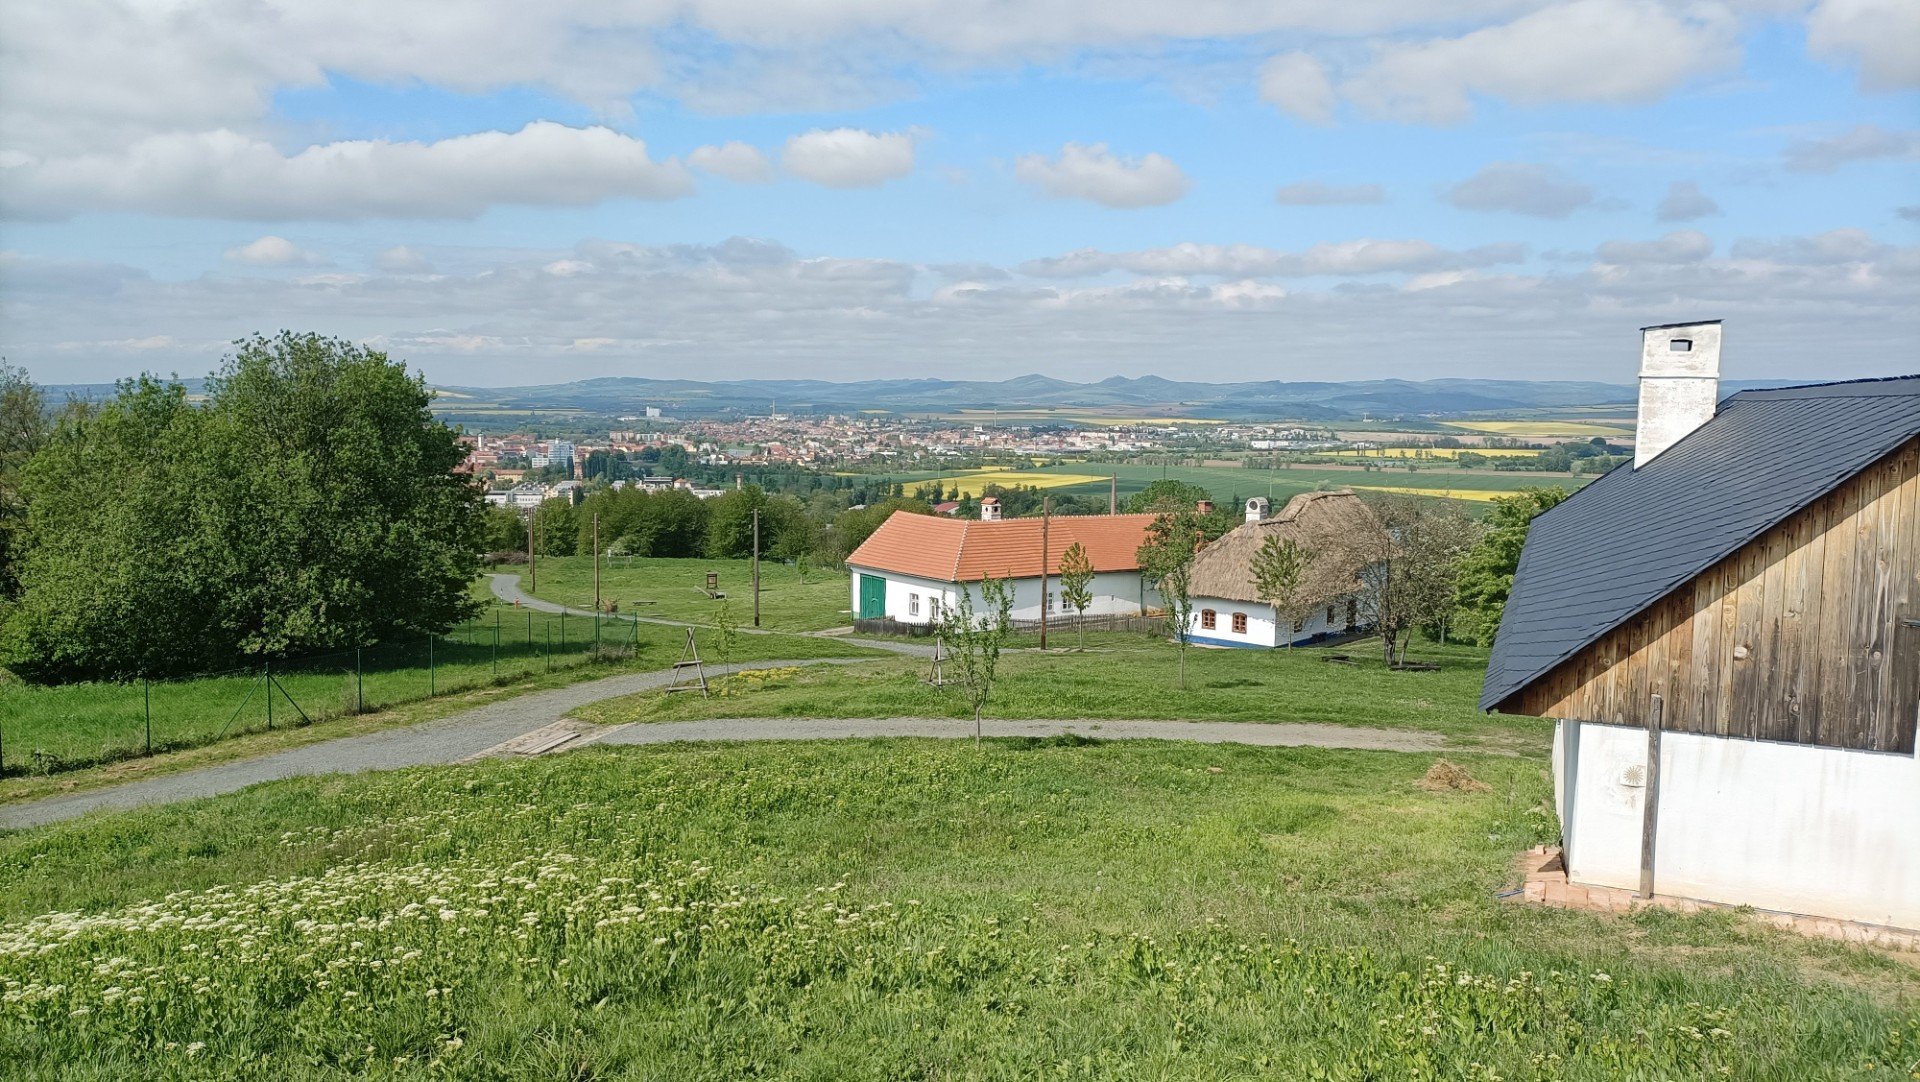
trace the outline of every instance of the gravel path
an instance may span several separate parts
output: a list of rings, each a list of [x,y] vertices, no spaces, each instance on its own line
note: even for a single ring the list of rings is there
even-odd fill
[[[539,612],[556,613],[562,612],[591,619],[595,615],[592,611],[579,609],[535,597],[520,588],[520,575],[500,573],[490,575],[490,589],[495,596],[505,602],[519,604]],[[931,658],[933,650],[930,645],[903,640],[862,638],[849,635],[817,632],[782,632],[760,628],[740,627],[738,633],[767,635],[780,634],[803,635],[809,637],[828,638],[909,656]],[[643,623],[681,627],[703,627],[708,625],[665,618],[623,614],[616,619],[629,619]]]
[[[985,720],[982,725],[986,737],[1041,737],[1072,734],[1101,739],[1148,739],[1277,747],[1310,746],[1332,748],[1426,752],[1444,749],[1446,738],[1431,732],[1364,728],[1308,723],[1210,722],[1134,720]],[[795,740],[889,737],[973,738],[973,727],[969,721],[943,718],[811,719],[781,717],[726,719],[634,724],[613,728],[590,739],[588,743],[642,745],[684,741]]]
[[[432,722],[322,742],[261,756],[64,796],[0,806],[0,829],[16,829],[69,819],[100,810],[117,810],[223,794],[262,782],[307,775],[347,773],[459,761],[561,720],[569,711],[586,704],[661,687],[672,679],[671,670],[613,676],[505,699]],[[729,671],[817,664],[850,664],[860,659],[809,659],[707,667],[708,677]]]

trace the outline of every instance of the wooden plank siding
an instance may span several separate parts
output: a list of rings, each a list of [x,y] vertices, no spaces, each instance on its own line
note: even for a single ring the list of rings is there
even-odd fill
[[[1915,438],[1708,569],[1509,698],[1501,709],[1519,713],[1622,724],[1643,724],[1653,694],[1663,696],[1667,730],[1912,754],[1920,705],[1920,628],[1906,621],[1920,621],[1920,438]]]

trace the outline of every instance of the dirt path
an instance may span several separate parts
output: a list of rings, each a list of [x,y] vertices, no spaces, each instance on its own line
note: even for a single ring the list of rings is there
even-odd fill
[[[1146,720],[1018,720],[986,719],[982,728],[986,737],[1043,737],[1070,734],[1109,740],[1149,739],[1275,747],[1310,746],[1332,748],[1418,752],[1439,751],[1447,746],[1446,738],[1437,733],[1304,723],[1219,722]],[[682,741],[801,740],[888,737],[972,738],[974,729],[969,721],[944,718],[818,719],[780,717],[644,723],[617,726],[591,736],[583,743],[641,745]]]

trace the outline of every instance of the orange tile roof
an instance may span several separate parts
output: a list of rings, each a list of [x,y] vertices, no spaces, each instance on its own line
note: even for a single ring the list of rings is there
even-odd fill
[[[1040,574],[1041,518],[1010,519],[988,522],[956,519],[896,511],[846,560],[851,565],[948,582],[977,581],[986,577],[1036,577]],[[1047,574],[1058,575],[1062,554],[1077,541],[1084,547],[1096,572],[1137,571],[1137,551],[1156,517],[1153,513],[1092,516],[1052,516],[1047,532]]]

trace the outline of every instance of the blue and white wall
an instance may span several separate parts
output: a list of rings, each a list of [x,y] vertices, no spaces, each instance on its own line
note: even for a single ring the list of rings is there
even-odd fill
[[[933,601],[942,609],[958,605],[963,585],[850,565],[850,611],[858,616],[860,601],[860,580],[862,576],[880,577],[886,581],[885,615],[898,623],[929,624],[936,618]],[[1086,611],[1087,616],[1134,615],[1162,604],[1157,591],[1145,586],[1138,571],[1096,573],[1090,588],[1093,599]],[[1039,576],[1013,580],[1013,620],[1039,620],[1042,603]],[[1046,586],[1054,601],[1049,618],[1064,618],[1076,615],[1061,602],[1059,578],[1049,578]],[[964,585],[977,614],[984,610],[977,582]]]
[[[1190,624],[1190,642],[1203,645],[1250,648],[1270,648],[1289,644],[1281,632],[1281,622],[1271,605],[1195,596]],[[1348,629],[1347,605],[1344,599],[1333,605],[1331,619],[1327,607],[1318,607],[1291,637],[1292,644],[1302,644]],[[1243,633],[1233,632],[1233,616],[1238,613],[1247,616],[1247,630]],[[1204,628],[1205,612],[1214,612],[1214,628]]]

